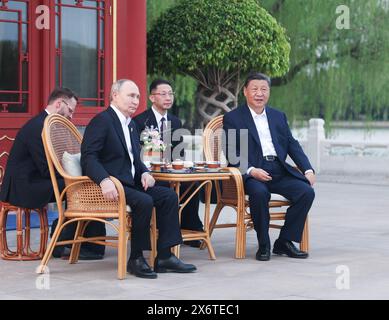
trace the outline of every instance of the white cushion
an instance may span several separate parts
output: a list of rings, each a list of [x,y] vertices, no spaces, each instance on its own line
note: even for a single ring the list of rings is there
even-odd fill
[[[81,153],[73,154],[71,154],[65,151],[62,158],[62,165],[66,173],[71,176],[81,176],[82,174],[81,164],[80,163]]]
[[[279,194],[271,193],[271,201],[289,201],[289,200]]]
[[[271,193],[271,199],[269,200],[274,201],[289,201],[289,200],[279,194],[273,193]],[[246,196],[246,200],[250,199],[249,198],[247,194]]]

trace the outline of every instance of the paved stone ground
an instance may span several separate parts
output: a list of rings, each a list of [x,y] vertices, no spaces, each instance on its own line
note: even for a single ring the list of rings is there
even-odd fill
[[[90,262],[80,262],[75,265],[70,265],[65,261],[56,258],[50,261],[50,274],[39,278],[34,272],[38,262],[12,262],[0,260],[0,272],[1,278],[0,299],[137,299],[141,300],[178,299],[328,299],[389,299],[389,279],[388,275],[389,257],[389,185],[339,183],[327,182],[320,178],[316,188],[316,199],[310,215],[310,233],[311,245],[310,258],[306,260],[297,260],[285,257],[273,256],[270,262],[258,262],[254,258],[257,249],[255,233],[252,231],[247,234],[247,258],[243,260],[233,259],[234,245],[234,229],[216,230],[212,239],[217,257],[217,261],[209,261],[207,252],[187,247],[182,248],[181,257],[187,262],[197,264],[198,272],[194,274],[160,274],[158,280],[143,280],[130,275],[123,282],[116,279],[116,250],[108,248],[104,261]],[[343,279],[349,274],[349,289],[338,290],[336,283],[347,287],[347,282]],[[277,231],[272,231],[271,235],[273,240],[277,237]],[[9,238],[14,238],[15,234],[11,232]],[[37,289],[45,285],[47,289]]]

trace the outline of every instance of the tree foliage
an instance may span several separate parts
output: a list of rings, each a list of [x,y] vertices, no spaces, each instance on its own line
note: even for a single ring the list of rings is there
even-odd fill
[[[312,117],[323,117],[328,122],[332,120],[354,120],[358,119],[389,120],[389,94],[387,76],[389,70],[389,0],[383,0],[315,0],[260,0],[256,1],[271,14],[285,28],[291,47],[289,66],[289,71],[282,76],[273,75],[273,84],[271,104],[286,111],[290,119],[308,119]],[[177,22],[182,28],[177,32],[189,33],[188,37],[194,32],[198,34],[213,27],[211,20],[213,15],[203,12],[193,11],[192,18],[201,18],[201,23],[196,24],[196,29],[186,29],[181,20]],[[341,3],[350,8],[350,29],[339,30],[335,26],[340,14],[335,11]],[[148,15],[156,18],[169,7],[178,4],[180,0],[148,0],[148,4],[152,2],[155,6]],[[175,34],[170,34],[171,42],[165,44],[169,48],[175,43]],[[228,44],[234,51],[238,38],[235,38]],[[227,15],[230,24],[240,19]],[[194,90],[193,82],[186,87]],[[223,1],[223,6],[228,6],[230,1]],[[231,30],[218,27],[220,32]],[[156,10],[159,15],[151,14],[152,10]],[[183,83],[188,78],[180,78]],[[155,70],[155,63],[150,66]],[[154,38],[158,41],[158,33]],[[155,19],[150,24],[154,25]],[[190,43],[189,49],[194,44]],[[226,44],[222,48],[227,49]],[[208,48],[204,48],[205,54]],[[162,58],[161,67],[164,62]]]
[[[273,79],[273,88],[271,102],[287,111],[292,118],[299,119],[306,119],[312,117],[323,117],[328,122],[332,120],[389,120],[389,90],[387,90],[387,75],[389,71],[389,0],[347,0],[340,2],[336,0],[319,1],[315,0],[263,0],[261,2],[277,20],[284,25],[290,38],[291,46],[290,67],[289,72],[282,77]],[[336,10],[341,3],[349,9],[350,29],[337,29],[337,20],[342,18],[342,13]]]
[[[148,34],[148,64],[150,72],[162,72],[166,74],[174,74],[178,73],[191,76],[198,81],[205,87],[213,88],[215,84],[226,85],[233,77],[237,77],[252,69],[260,70],[267,73],[271,76],[282,76],[288,69],[290,47],[285,35],[285,31],[272,16],[267,13],[255,0],[242,1],[238,0],[181,0],[173,7],[167,10],[156,22]]]

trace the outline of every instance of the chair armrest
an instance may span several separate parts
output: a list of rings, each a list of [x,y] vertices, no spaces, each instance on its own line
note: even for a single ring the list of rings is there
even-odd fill
[[[118,192],[118,199],[117,201],[105,199],[101,191],[101,187],[88,177],[86,176],[80,176],[76,177],[72,177],[66,180],[66,187],[61,194],[61,199],[63,199],[66,193],[67,203],[67,210],[72,211],[93,212],[97,213],[112,212],[116,212],[116,216],[118,211],[125,217],[126,211],[126,201],[123,187],[120,181],[114,177],[110,177]]]
[[[233,199],[237,202],[238,209],[245,209],[245,196],[243,180],[241,172],[237,168],[231,167],[223,168],[223,171],[228,171],[230,174],[230,180],[224,181],[223,182],[222,198],[226,198]]]

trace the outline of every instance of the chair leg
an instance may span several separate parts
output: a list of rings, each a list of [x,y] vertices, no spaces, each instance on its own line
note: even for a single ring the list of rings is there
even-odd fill
[[[55,230],[51,240],[49,244],[48,248],[45,253],[41,262],[36,271],[36,273],[41,274],[45,273],[46,269],[46,268],[51,257],[54,249],[58,240],[59,236],[63,229],[63,220],[59,219]]]
[[[1,208],[0,215],[0,254],[1,258],[4,258],[5,255],[8,250],[6,232],[6,228],[7,214],[6,210],[3,205]]]
[[[119,225],[118,246],[118,279],[120,280],[125,279],[127,271],[126,269],[126,265],[127,261],[126,262],[127,254],[127,243],[126,222],[126,218],[120,219],[119,217]]]
[[[49,232],[48,223],[47,208],[45,207],[38,211],[39,216],[40,220],[40,241],[39,258],[42,258],[45,252],[47,247],[48,237]]]
[[[24,255],[29,256],[31,251],[31,255],[35,255],[38,256],[38,252],[33,252],[30,247],[30,243],[31,225],[31,210],[29,209],[24,209],[24,215],[25,219],[24,226],[24,240],[22,244],[23,246],[24,247],[20,248],[22,256]]]
[[[223,204],[219,202],[216,207],[212,216],[209,227],[209,235],[211,236],[216,224],[220,214],[224,206]]]
[[[244,209],[238,210],[240,209],[236,208],[235,207],[237,215],[236,232],[235,256],[236,259],[243,259],[245,258],[246,248],[246,234],[245,217],[245,213]]]
[[[73,243],[71,252],[70,256],[69,261],[70,264],[74,264],[78,262],[78,258],[80,253],[81,245],[83,244],[79,243]],[[86,222],[87,221],[78,221],[76,231],[74,236],[74,240],[78,240],[84,233],[87,225]]]
[[[23,244],[23,209],[19,208],[18,209],[16,213],[16,222],[17,242],[17,255],[18,259],[22,260]]]
[[[149,265],[153,268],[157,252],[157,232],[156,217],[156,213],[155,208],[153,208],[151,222],[150,238],[151,246],[151,251],[149,259]]]
[[[224,206],[222,203],[218,202],[211,219],[209,226],[209,234],[210,238],[216,225],[217,221]],[[206,245],[205,241],[204,243],[203,241],[200,247],[201,250],[205,249]]]
[[[300,243],[300,250],[303,251],[308,252],[309,250],[309,228],[308,217],[307,217],[305,222],[304,231],[303,229],[302,239]]]

